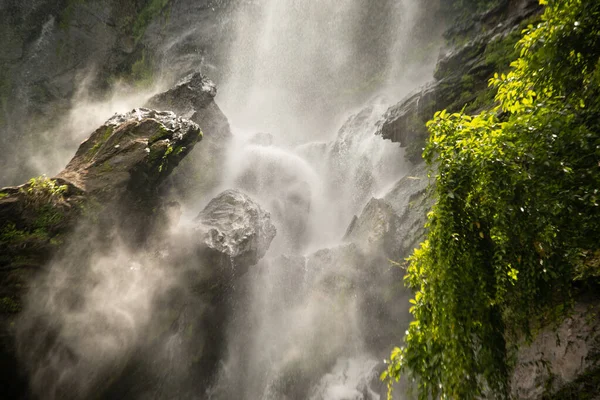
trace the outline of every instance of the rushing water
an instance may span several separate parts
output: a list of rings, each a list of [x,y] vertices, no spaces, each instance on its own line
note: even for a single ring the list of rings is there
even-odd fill
[[[415,74],[403,52],[410,40],[408,35],[419,11],[417,0],[365,2],[358,0],[329,0],[323,1],[272,0],[247,4],[238,10],[236,39],[231,50],[227,77],[217,100],[234,126],[235,142],[231,148],[223,186],[240,188],[256,198],[272,215],[278,230],[277,237],[264,260],[244,278],[244,288],[237,293],[237,307],[227,335],[227,354],[212,392],[214,398],[262,399],[307,398],[318,400],[380,399],[381,389],[377,379],[385,349],[370,345],[368,339],[381,327],[369,326],[364,291],[377,290],[382,297],[387,289],[368,287],[382,283],[365,279],[362,274],[376,274],[388,262],[368,264],[354,249],[343,244],[342,238],[353,216],[359,214],[370,197],[381,197],[386,187],[406,174],[402,148],[375,136],[376,124],[392,101],[412,90],[432,72],[426,68]],[[378,40],[365,42],[364,35]],[[390,344],[402,336],[389,337]],[[356,109],[349,117],[348,109]]]
[[[193,398],[267,400],[292,399],[331,400],[379,400],[385,390],[377,379],[390,346],[403,337],[398,325],[405,308],[394,303],[399,282],[381,272],[389,269],[389,261],[368,241],[359,245],[343,239],[350,224],[372,197],[382,198],[392,185],[408,172],[400,146],[375,136],[378,123],[389,106],[432,77],[432,64],[410,58],[412,34],[423,13],[419,0],[256,0],[239,2],[232,15],[234,36],[220,51],[228,53],[227,65],[221,65],[221,84],[217,101],[232,125],[234,136],[222,174],[219,190],[237,188],[247,193],[270,213],[278,233],[265,257],[235,284],[222,355],[217,369],[209,380],[207,395],[179,387],[175,375],[185,376],[184,322],[179,322],[178,329],[157,354],[144,355],[144,361],[161,370],[160,390],[151,398]],[[157,259],[115,246],[108,255],[92,256],[87,269],[78,265],[77,252],[64,263],[90,276],[89,288],[81,281],[76,289],[64,285],[70,272],[57,260],[28,313],[52,319],[59,327],[57,350],[35,354],[26,348],[24,361],[32,365],[34,388],[46,398],[60,398],[61,390],[91,390],[152,331],[152,318],[163,311],[153,301],[177,286],[171,270]],[[89,131],[118,107],[130,107],[129,101],[117,102],[114,97],[110,103],[75,102],[72,132]],[[34,339],[21,338],[24,347],[36,342],[42,348],[48,340],[36,324],[21,327]],[[210,201],[207,197],[188,201],[190,215]],[[85,304],[74,310],[61,297],[79,296]],[[143,96],[138,93],[130,99],[138,107]],[[45,26],[39,41],[42,45],[50,22]],[[193,319],[196,314],[191,311],[179,319]],[[89,248],[75,245],[86,255]],[[166,43],[175,43],[179,39],[168,37]],[[194,30],[187,26],[185,35]]]

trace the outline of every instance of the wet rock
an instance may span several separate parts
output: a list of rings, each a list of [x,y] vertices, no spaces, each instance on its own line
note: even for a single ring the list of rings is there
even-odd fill
[[[445,108],[443,102],[451,100],[443,96],[439,96],[439,91],[440,85],[433,83],[422,88],[388,110],[382,119],[377,134],[379,134],[385,139],[400,143],[402,147],[408,146],[410,142],[427,134],[425,122],[432,117],[435,111]]]
[[[276,234],[276,230],[271,222],[269,213],[266,212],[248,196],[236,190],[227,190],[211,200],[197,218],[198,225],[195,230],[203,246],[207,248],[209,253],[216,254],[219,262],[212,262],[208,264],[220,265],[226,274],[239,275],[245,273],[250,266],[254,265],[264,256]]]
[[[249,143],[261,146],[271,146],[273,143],[273,135],[269,133],[263,132],[259,132],[255,134],[254,134],[249,141]]]
[[[170,112],[162,112],[141,108],[125,114],[115,115],[99,128],[81,145],[75,155],[58,177],[76,186],[88,194],[93,195],[102,201],[120,199],[127,193],[141,197],[155,192],[162,181],[166,178],[202,137],[199,126]]]
[[[395,253],[387,253],[396,260],[402,260],[411,254],[414,248],[418,246],[425,236],[425,226],[427,219],[427,215],[433,204],[433,200],[428,189],[430,181],[427,175],[428,167],[422,164],[415,167],[404,177],[397,182],[392,189],[383,198],[392,208],[399,219],[396,240],[396,246]]]
[[[101,221],[109,227],[117,223],[129,230],[144,233],[157,203],[159,186],[178,163],[194,146],[200,138],[198,126],[194,123],[177,117],[172,113],[137,109],[129,113],[115,116],[98,129],[82,144],[74,157],[63,171],[54,178],[41,177],[32,179],[24,185],[0,189],[0,280],[4,283],[0,290],[7,290],[6,295],[20,297],[27,285],[29,271],[41,268],[62,247],[68,236],[81,219],[92,218],[97,226]]]
[[[355,216],[349,226],[343,240],[356,244],[367,254],[383,254],[387,257],[394,260],[401,260],[408,256],[412,250],[423,239],[427,210],[431,207],[432,201],[427,195],[426,191],[429,181],[427,177],[427,168],[423,163],[409,171],[406,176],[399,180],[387,194],[381,199],[374,198],[369,201],[359,216]]]
[[[391,256],[397,254],[396,250],[399,244],[397,241],[399,222],[399,218],[389,204],[385,200],[373,198],[367,203],[359,218],[355,216],[347,230],[344,240],[356,243],[365,253],[374,252],[382,252]]]
[[[179,116],[189,119],[199,125],[203,133],[203,145],[194,151],[181,165],[170,178],[169,183],[178,195],[188,198],[193,195],[203,195],[217,186],[220,181],[222,168],[225,163],[226,149],[232,137],[228,121],[214,100],[217,90],[215,84],[201,73],[194,73],[185,77],[172,88],[151,98],[146,104],[150,108],[173,111]]]

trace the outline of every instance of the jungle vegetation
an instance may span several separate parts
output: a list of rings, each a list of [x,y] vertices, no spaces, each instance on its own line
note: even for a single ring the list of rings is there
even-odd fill
[[[423,156],[431,167],[435,204],[428,216],[428,237],[407,260],[406,285],[414,290],[411,311],[414,318],[407,332],[404,345],[392,351],[387,371],[382,375],[389,387],[403,375],[414,381],[418,399],[441,398],[445,399],[510,398],[511,354],[520,338],[531,339],[541,326],[560,320],[567,314],[577,288],[598,282],[600,274],[600,32],[600,2],[581,0],[539,0],[546,7],[540,22],[525,29],[517,47],[519,56],[511,65],[511,71],[494,75],[489,84],[497,91],[495,107],[477,114],[439,112],[427,123],[430,135]]]

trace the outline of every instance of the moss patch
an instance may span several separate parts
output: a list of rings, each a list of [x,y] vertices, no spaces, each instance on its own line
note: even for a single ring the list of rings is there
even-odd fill
[[[9,314],[13,314],[18,313],[21,311],[22,307],[17,301],[10,297],[4,297],[0,298],[0,313]]]
[[[60,185],[56,180],[48,178],[44,176],[40,176],[35,178],[30,179],[27,185],[20,189],[20,193],[24,195],[27,206],[38,210],[46,206],[58,203],[64,200],[64,193],[68,190],[68,185]]]
[[[148,26],[152,21],[156,17],[163,13],[170,2],[170,0],[150,0],[146,5],[139,13],[133,25],[132,32],[136,42],[140,42],[139,41],[145,32]]]
[[[113,126],[108,126],[103,133],[100,138],[96,140],[93,147],[87,152],[86,157],[86,161],[89,162],[98,152],[100,148],[109,138],[112,135],[114,128]]]
[[[71,24],[76,7],[81,4],[85,3],[86,0],[67,0],[66,5],[63,10],[59,16],[59,20],[58,24],[60,29],[64,30],[68,30]]]

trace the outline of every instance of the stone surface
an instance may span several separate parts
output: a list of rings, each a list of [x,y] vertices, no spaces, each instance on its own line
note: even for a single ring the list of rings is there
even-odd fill
[[[125,114],[117,114],[94,132],[87,140],[82,143],[74,157],[57,176],[103,201],[119,199],[127,192],[140,197],[152,193],[191,150],[202,137],[199,126],[194,123],[178,117],[173,112],[162,112],[141,108]]]
[[[270,220],[270,215],[266,212],[248,196],[238,191],[232,190],[227,190],[211,200],[197,218],[198,225],[195,230],[200,242],[209,249],[218,253],[220,259],[225,260],[226,268],[236,275],[242,274],[251,266],[257,263],[259,259],[263,257],[276,234],[276,230]]]
[[[411,161],[418,162],[421,156],[421,148],[427,136],[426,122],[431,119],[436,111],[447,109],[451,112],[456,112],[475,100],[479,92],[487,88],[488,81],[497,67],[492,60],[485,57],[486,49],[498,42],[517,29],[523,21],[541,12],[541,7],[536,0],[502,1],[499,6],[485,13],[473,16],[468,20],[448,30],[446,35],[451,45],[439,59],[434,76],[435,80],[414,92],[395,105],[389,108],[378,124],[377,134],[388,140],[399,142],[402,147],[417,146],[406,154]],[[456,37],[471,39],[461,44]]]
[[[591,389],[588,385],[596,383],[600,370],[600,306],[597,299],[592,301],[578,302],[570,316],[563,320],[557,328],[547,327],[541,330],[531,344],[525,344],[520,347],[517,357],[517,363],[513,373],[512,382],[512,394],[519,399],[530,400],[546,398],[567,399],[594,399],[600,397],[598,387]],[[589,375],[587,385],[586,389],[586,375]]]
[[[172,89],[151,98],[147,103],[148,107],[157,109],[173,111],[179,116],[189,119],[199,125],[204,135],[203,145],[197,149],[188,157],[171,177],[169,181],[170,185],[180,197],[188,198],[205,194],[216,187],[220,181],[222,168],[226,161],[226,151],[232,137],[228,121],[214,100],[217,90],[215,84],[206,77],[199,73],[194,73],[187,76],[176,84]]]
[[[419,164],[409,171],[407,175],[394,184],[391,190],[380,199],[372,198],[364,208],[359,216],[355,216],[348,228],[344,238],[345,241],[354,243],[367,253],[380,253],[393,260],[402,260],[409,255],[422,239],[425,233],[426,214],[433,203],[427,192],[429,181],[425,164]]]

